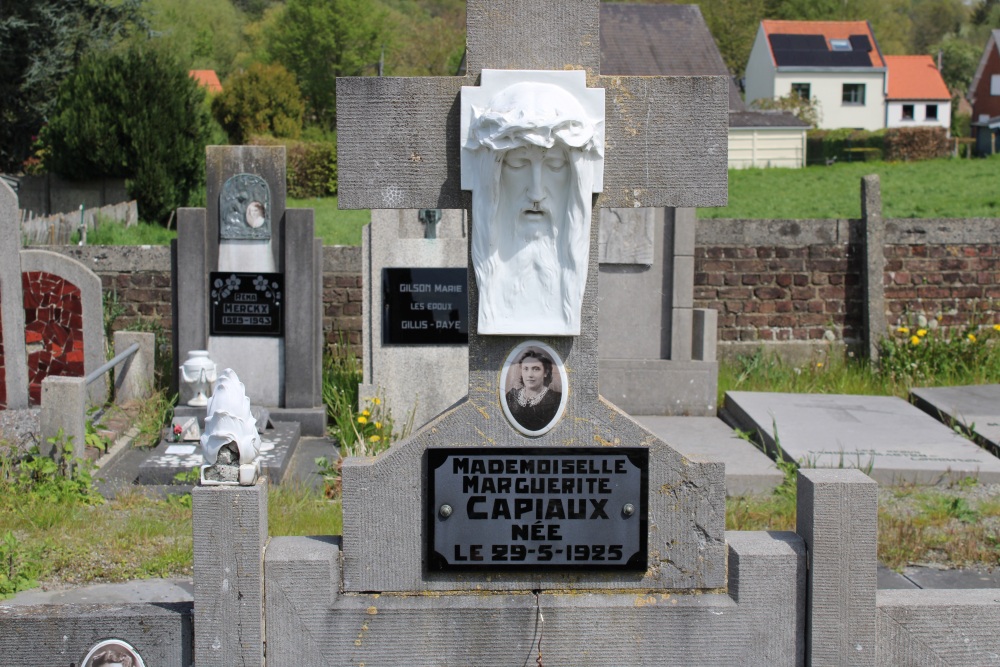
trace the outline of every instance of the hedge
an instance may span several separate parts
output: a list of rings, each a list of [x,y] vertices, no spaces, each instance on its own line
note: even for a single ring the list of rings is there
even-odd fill
[[[300,198],[334,196],[337,192],[337,162],[335,141],[302,141],[276,138],[267,136],[253,136],[250,141],[250,145],[269,146],[286,146],[288,196],[295,198]]]
[[[807,164],[829,164],[835,161],[849,162],[870,160],[911,161],[937,158],[952,155],[952,143],[943,127],[915,127],[911,128],[894,128],[871,131],[847,129],[809,131],[807,137]]]

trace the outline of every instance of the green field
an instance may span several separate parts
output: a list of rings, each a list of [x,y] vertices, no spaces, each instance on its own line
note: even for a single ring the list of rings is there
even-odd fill
[[[1000,155],[987,159],[943,159],[905,163],[870,162],[838,163],[831,166],[813,166],[802,169],[754,169],[729,171],[729,206],[721,208],[699,209],[698,218],[772,219],[860,218],[860,179],[867,174],[880,175],[884,217],[903,218],[939,218],[1000,217]]]

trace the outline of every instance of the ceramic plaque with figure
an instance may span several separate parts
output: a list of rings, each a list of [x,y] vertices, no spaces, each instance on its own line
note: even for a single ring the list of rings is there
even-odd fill
[[[461,146],[461,189],[472,190],[472,258],[479,290],[479,334],[580,335],[582,299],[588,270],[592,198],[603,189],[604,119],[604,89],[587,88],[584,71],[549,71],[483,70],[480,87],[462,87]]]

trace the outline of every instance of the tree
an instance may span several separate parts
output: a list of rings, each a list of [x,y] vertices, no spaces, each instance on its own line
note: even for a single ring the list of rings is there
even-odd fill
[[[146,0],[145,10],[154,39],[153,46],[169,53],[187,69],[211,69],[216,71],[220,78],[225,78],[231,72],[236,55],[247,47],[243,29],[247,21],[246,15],[229,0]]]
[[[707,25],[717,44],[720,52],[730,72],[737,78],[742,79],[757,32],[760,21],[766,17],[766,0],[707,0],[701,3],[701,9]]]
[[[212,102],[212,112],[216,119],[226,131],[232,144],[244,144],[253,134],[269,134],[275,137],[296,138],[301,134],[304,110],[301,93],[293,75],[281,65],[267,65],[255,62],[248,70],[233,75],[226,80],[223,90]]]
[[[809,99],[802,97],[794,91],[785,96],[773,99],[759,98],[752,103],[751,108],[762,110],[777,110],[790,112],[801,120],[808,123],[813,128],[817,128],[821,118],[819,100],[815,97]]]
[[[374,73],[387,37],[385,28],[386,12],[368,0],[288,0],[283,15],[270,39],[270,54],[273,60],[279,62],[296,75],[305,98],[309,114],[316,123],[328,129],[333,129],[335,125],[336,78],[342,76],[359,76],[366,72]]]
[[[209,135],[210,119],[204,104],[204,93],[173,58],[156,50],[131,49],[125,52],[89,55],[59,89],[52,117],[42,136],[42,141],[49,148],[46,164],[53,172],[75,179],[109,176],[125,177],[129,195],[137,200],[141,216],[145,219],[165,222],[172,209],[186,204],[203,181],[205,145]]]
[[[934,48],[934,52],[941,51],[941,75],[949,89],[954,94],[964,96],[972,80],[979,62],[982,48],[974,45],[967,40],[955,34],[948,34]]]
[[[33,142],[50,111],[60,84],[88,52],[110,50],[132,32],[141,32],[145,25],[139,9],[142,0],[3,0],[0,4],[0,170],[17,172],[30,153]]]
[[[968,17],[968,10],[961,0],[921,0],[914,5],[912,49],[914,53],[921,54],[929,53],[932,46],[942,40],[944,36],[950,33],[956,34],[960,32]]]

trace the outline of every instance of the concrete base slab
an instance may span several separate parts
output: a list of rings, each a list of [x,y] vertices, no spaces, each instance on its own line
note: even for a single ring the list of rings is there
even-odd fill
[[[144,579],[112,584],[100,584],[44,590],[40,588],[23,591],[8,599],[0,602],[0,606],[5,605],[15,605],[19,606],[38,605],[139,603],[189,602],[193,600],[193,580],[189,578]]]
[[[689,417],[633,416],[633,418],[684,455],[724,461],[726,468],[726,487],[728,496],[771,493],[784,479],[772,460],[750,443],[738,437],[733,430],[716,417]]]
[[[152,450],[144,462],[139,465],[137,482],[141,484],[171,484],[178,473],[183,473],[196,469],[205,463],[199,444],[193,443],[160,441],[162,442]],[[272,483],[280,483],[300,437],[300,427],[298,423],[282,422],[272,422],[273,428],[267,429],[261,435],[262,446],[266,447],[270,444],[273,448],[261,452],[261,466]]]
[[[793,533],[728,532],[729,591],[693,595],[668,591],[472,592],[444,594],[345,594],[340,592],[340,543],[336,539],[319,537],[273,537],[265,552],[267,667],[332,664],[397,665],[408,664],[476,665],[480,667],[531,663],[593,666],[663,664],[693,665],[800,665],[804,656],[806,554],[801,539]]]
[[[600,359],[599,364],[599,386],[601,395],[627,413],[637,415],[690,416],[714,416],[716,412],[718,373],[718,362],[620,359]]]
[[[153,604],[90,604],[29,606],[0,604],[0,654],[4,667],[36,667],[40,665],[82,665],[85,655],[100,641],[111,638],[122,640],[132,646],[147,665],[170,667],[190,667],[193,659],[193,606],[191,602],[170,603],[161,602]]]
[[[877,657],[875,664],[881,667],[904,665],[1000,665],[1000,634],[996,630],[1000,622],[1000,589],[973,590],[887,590],[878,592],[876,605]]]
[[[887,484],[906,482],[933,484],[973,477],[984,483],[1000,482],[1000,460],[902,399],[882,396],[820,395],[750,392],[727,392],[724,407],[725,418],[738,427],[758,434],[768,451],[779,446],[785,456],[807,467],[826,468],[859,468],[880,483]]]
[[[957,424],[973,436],[982,445],[990,447],[995,453],[1000,451],[1000,384],[990,384],[936,388],[920,388],[911,390],[910,398],[914,405],[948,425]]]
[[[941,569],[930,567],[905,567],[902,574],[918,588],[925,589],[963,589],[1000,588],[1000,569],[989,570],[981,569]]]
[[[920,588],[905,576],[879,563],[876,573],[877,590],[907,590]]]

